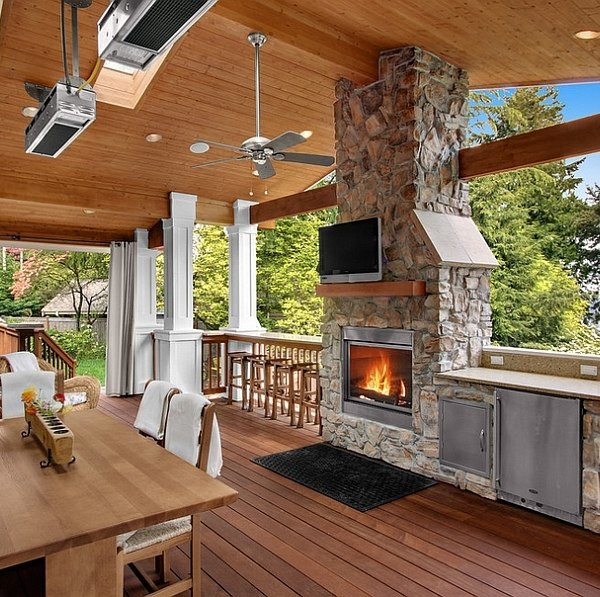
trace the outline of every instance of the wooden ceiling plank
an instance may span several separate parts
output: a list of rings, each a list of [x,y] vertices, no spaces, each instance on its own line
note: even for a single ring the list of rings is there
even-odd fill
[[[460,163],[460,178],[467,179],[497,173],[588,154],[600,151],[600,114],[560,124],[550,127],[461,150],[459,155]]]
[[[335,183],[325,186],[288,196],[254,205],[250,209],[250,223],[254,224],[320,210],[337,206],[337,196]]]
[[[271,2],[266,4],[256,0],[246,0],[242,3],[235,0],[222,0],[212,8],[211,13],[228,19],[257,31],[264,31],[267,35],[292,46],[299,51],[306,52],[317,60],[333,63],[340,68],[340,74],[356,81],[365,82],[375,80],[377,73],[378,52],[372,47],[365,45],[359,47],[355,40],[352,44],[340,34],[332,34],[325,31],[320,31],[292,16],[291,12],[284,11]]]

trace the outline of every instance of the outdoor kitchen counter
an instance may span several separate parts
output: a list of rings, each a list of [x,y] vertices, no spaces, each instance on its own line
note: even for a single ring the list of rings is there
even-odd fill
[[[517,371],[512,370],[476,367],[436,374],[437,377],[459,381],[484,384],[498,387],[509,388],[575,398],[600,401],[600,381]]]

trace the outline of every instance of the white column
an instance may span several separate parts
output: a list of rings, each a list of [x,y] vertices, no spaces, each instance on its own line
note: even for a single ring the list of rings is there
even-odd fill
[[[136,261],[135,270],[135,276],[134,319],[135,323],[134,334],[134,393],[142,393],[147,381],[153,378],[153,343],[152,334],[157,327],[156,316],[156,259],[158,251],[148,248],[148,231],[144,229],[136,229],[135,234],[136,247],[135,256]]]
[[[250,208],[255,202],[239,199],[233,203],[234,215],[234,225],[225,229],[229,239],[229,321],[226,330],[235,331],[264,331],[259,322],[256,315],[256,243],[257,225],[250,224]]]
[[[164,329],[155,332],[158,368],[158,379],[169,381],[185,392],[201,393],[201,332],[193,329],[193,232],[196,214],[196,196],[178,193],[170,193],[171,218],[163,220],[165,277],[165,314]]]

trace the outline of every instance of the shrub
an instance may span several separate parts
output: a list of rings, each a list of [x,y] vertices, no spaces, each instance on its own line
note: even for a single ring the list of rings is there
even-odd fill
[[[105,358],[105,346],[98,341],[91,326],[87,325],[83,325],[81,330],[68,330],[64,331],[54,330],[49,330],[48,333],[69,355],[78,360]]]

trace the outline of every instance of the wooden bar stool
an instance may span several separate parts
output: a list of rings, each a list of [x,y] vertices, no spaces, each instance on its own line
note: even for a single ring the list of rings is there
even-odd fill
[[[299,382],[299,411],[297,427],[303,427],[305,417],[309,422],[310,410],[314,411],[313,423],[319,425],[319,435],[322,435],[322,423],[320,411],[321,389],[319,371],[317,364],[308,364],[299,366],[300,379]]]
[[[265,406],[265,417],[268,416],[269,392],[272,386],[271,381],[271,361],[263,355],[251,355],[248,360],[249,364],[249,390],[248,411],[252,411],[256,400],[257,407]]]
[[[277,407],[280,406],[281,414],[287,414],[290,418],[290,425],[296,424],[296,407],[300,405],[300,365],[288,361],[275,363],[273,370],[273,390],[272,392],[273,402],[271,410],[271,419],[277,419]]]
[[[228,397],[227,404],[232,404],[233,400],[233,388],[241,389],[242,397],[242,409],[246,408],[248,400],[248,386],[249,382],[248,373],[248,360],[253,354],[244,351],[228,352],[227,359],[227,375]],[[236,373],[236,366],[238,369]]]

